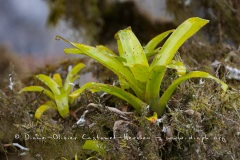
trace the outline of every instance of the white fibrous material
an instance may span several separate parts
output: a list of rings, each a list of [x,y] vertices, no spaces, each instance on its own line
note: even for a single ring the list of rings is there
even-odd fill
[[[9,86],[10,90],[13,90],[13,85],[14,85],[12,80],[12,76],[13,75],[9,74]]]
[[[231,67],[227,65],[225,66],[224,66],[226,70],[227,75],[225,76],[229,79],[231,79],[240,80],[240,70],[236,68]],[[213,62],[212,65],[214,68],[217,68],[220,64],[221,66],[221,62],[220,62],[216,60],[216,61]]]
[[[228,66],[224,67],[226,68],[228,75],[227,73],[227,78],[231,79],[240,80],[240,70],[239,69]]]

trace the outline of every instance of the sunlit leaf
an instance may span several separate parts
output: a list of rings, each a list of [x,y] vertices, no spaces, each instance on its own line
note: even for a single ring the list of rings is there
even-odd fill
[[[122,52],[124,52],[119,55],[124,58],[125,58],[127,62],[126,63],[127,66],[133,66],[137,64],[140,64],[144,66],[148,66],[148,62],[146,56],[140,43],[135,35],[132,31],[130,27],[129,28],[122,30],[118,31],[118,32],[115,36],[116,39],[120,41],[118,44],[121,49],[122,47]]]
[[[137,64],[130,67],[130,68],[134,76],[134,78],[141,82],[146,82],[148,78],[149,71],[149,67],[144,66],[146,65]]]
[[[36,76],[37,78],[49,87],[54,94],[59,95],[60,93],[60,89],[59,91],[60,86],[51,78],[50,77],[43,74],[40,74]]]
[[[75,78],[79,77],[78,73],[85,65],[81,63],[77,64],[79,65],[74,66],[68,74],[65,81],[64,86],[62,86],[62,80],[61,75],[57,73],[53,75],[53,78],[50,77],[43,74],[40,74],[36,76],[42,82],[51,89],[51,91],[40,86],[29,86],[24,88],[19,91],[19,93],[21,93],[25,91],[32,91],[41,92],[45,94],[53,100],[56,102],[54,103],[49,101],[43,105],[38,108],[36,112],[36,118],[40,118],[41,114],[46,110],[52,108],[56,109],[63,118],[67,117],[69,113],[69,104],[71,104],[74,102],[72,98],[69,97],[72,87],[72,83],[77,79]]]
[[[78,64],[71,69],[71,72],[70,70],[65,80],[64,85],[64,90],[68,92],[69,93],[71,88],[72,88],[71,84],[69,83],[73,83],[75,81],[76,75],[79,71],[80,72],[81,69],[85,67],[86,66],[82,63],[80,63]]]
[[[81,52],[78,51],[73,49],[65,49],[63,50],[67,53],[78,54],[82,54],[87,55],[96,60],[100,63],[105,66],[111,70],[117,75],[123,79],[128,83],[129,83],[131,87],[138,97],[144,98],[143,88],[145,87],[139,82],[137,81],[136,80],[130,70],[126,67],[117,59],[111,56],[104,51],[104,52],[96,48],[81,44],[73,43],[66,40],[61,37],[58,38],[61,38],[75,47],[79,49]]]
[[[87,83],[77,90],[72,93],[69,98],[70,103],[74,101],[85,89],[89,89],[93,92],[103,91],[116,96],[126,101],[134,107],[140,115],[143,107],[150,106],[151,110],[155,111],[159,117],[165,112],[166,104],[179,84],[190,78],[204,77],[213,79],[222,85],[222,89],[227,90],[227,85],[218,79],[204,72],[197,72],[197,71],[186,74],[186,68],[183,63],[173,60],[175,54],[182,44],[206,24],[209,22],[207,20],[196,17],[190,18],[184,22],[175,30],[169,30],[153,38],[143,49],[139,41],[130,28],[119,31],[115,36],[118,46],[119,56],[104,46],[93,47],[82,44],[74,43],[58,36],[56,38],[62,39],[76,48],[68,48],[64,50],[66,53],[87,55],[100,63],[115,73],[118,77],[121,88],[109,85],[91,82]],[[180,77],[172,83],[166,91],[160,96],[161,83],[166,72],[167,68],[175,69]],[[148,59],[149,57],[154,55],[156,54],[149,68]],[[162,47],[158,45],[169,35],[170,35]],[[63,101],[60,99],[58,104]]]
[[[37,92],[41,92],[48,96],[49,98],[54,99],[54,97],[53,93],[49,90],[44,88],[45,87],[37,86],[29,86],[27,87],[26,87],[20,90],[19,93],[21,93],[27,91]]]
[[[41,116],[46,110],[51,109],[57,110],[57,108],[55,104],[51,101],[47,101],[46,103],[38,107],[35,113],[35,118],[40,119]]]
[[[113,56],[117,57],[117,55],[112,51],[108,48],[102,45],[99,45],[95,47],[101,50],[104,50],[105,51]]]
[[[158,49],[157,47],[154,51],[146,53],[147,58],[149,58],[154,55],[158,53],[159,53],[159,52],[161,48],[160,46]]]
[[[59,95],[54,95],[55,100],[57,107],[57,109],[58,111],[61,116],[62,117],[64,118],[68,116],[69,111],[68,100],[68,96],[66,92],[61,92],[61,94]]]
[[[159,43],[161,43],[164,39],[165,38],[171,33],[175,30],[170,30],[165,32],[164,32],[158,35],[149,41],[145,47],[144,48],[144,52],[147,54],[154,52],[155,49]]]
[[[53,75],[53,79],[61,88],[62,86],[62,79],[60,75],[60,74],[57,73]]]
[[[145,72],[147,75],[148,73],[148,69],[149,67],[147,58],[140,43],[137,38],[132,31],[131,28],[128,28],[123,30],[118,31],[118,32],[115,36],[118,42],[118,46],[120,49],[120,56],[124,58],[127,61],[123,63],[123,64],[129,68],[133,74],[135,79],[141,82],[146,82],[147,76],[146,74],[144,77],[144,73],[139,74],[140,71]]]
[[[190,18],[185,21],[179,26],[177,28],[170,36],[167,40],[162,47],[160,51],[155,57],[151,65],[151,67],[153,67],[157,65],[166,65],[170,63],[174,56],[174,55],[182,44],[189,38],[194,34],[201,28],[210,21],[196,17],[193,18]]]
[[[128,92],[118,87],[110,85],[99,83],[93,82],[89,82],[85,84],[79,89],[70,94],[70,97],[75,98],[77,98],[85,89],[89,89],[93,92],[103,91],[112,95],[114,95],[126,101],[134,107],[137,112],[141,114],[141,111],[143,107],[147,106],[148,105],[141,100],[135,96]]]
[[[159,98],[160,87],[163,79],[166,68],[165,66],[157,66],[153,68],[149,74],[148,80],[146,84],[145,101],[146,102],[150,105],[150,108],[154,111],[156,111],[157,103],[157,102]]]

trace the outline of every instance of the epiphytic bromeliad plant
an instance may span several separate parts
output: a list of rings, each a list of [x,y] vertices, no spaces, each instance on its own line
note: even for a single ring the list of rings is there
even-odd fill
[[[43,74],[40,74],[36,76],[36,78],[43,82],[50,89],[47,89],[41,86],[29,86],[22,89],[18,92],[21,93],[27,91],[41,92],[48,96],[51,100],[40,106],[38,108],[35,113],[35,116],[38,120],[40,117],[46,110],[51,109],[57,110],[62,117],[67,117],[67,116],[69,112],[69,104],[73,103],[74,101],[69,95],[73,87],[72,83],[80,76],[77,74],[85,65],[81,63],[71,69],[68,74],[65,80],[64,84],[63,84],[61,76],[57,73],[53,75],[53,78],[50,77]]]
[[[175,30],[170,30],[159,35],[154,38],[143,48],[140,43],[130,28],[119,31],[115,36],[118,46],[119,56],[103,46],[92,47],[82,44],[74,43],[64,39],[64,38],[57,36],[56,39],[62,39],[76,48],[66,48],[64,51],[71,54],[83,54],[91,57],[114,72],[118,76],[121,88],[119,87],[105,84],[89,82],[84,85],[79,89],[70,94],[73,99],[77,98],[85,89],[89,89],[95,92],[98,91],[103,91],[121,98],[125,100],[135,108],[137,112],[141,114],[141,110],[148,105],[154,111],[160,116],[164,113],[167,103],[176,89],[178,85],[190,78],[210,78],[221,84],[222,89],[226,92],[228,86],[217,78],[205,72],[197,71],[186,73],[186,68],[181,62],[173,60],[175,54],[182,44],[208,22],[207,20],[196,17],[190,18],[184,22]],[[162,95],[160,95],[160,90],[163,78],[168,67],[178,70],[179,78],[175,79]],[[162,47],[158,48],[156,47],[170,34],[171,34]],[[155,56],[151,64],[148,61],[148,56]],[[135,93],[132,94],[128,91],[131,89]]]

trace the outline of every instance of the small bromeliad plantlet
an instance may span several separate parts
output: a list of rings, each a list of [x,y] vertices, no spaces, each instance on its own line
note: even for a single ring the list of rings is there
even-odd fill
[[[167,103],[176,89],[178,85],[190,78],[210,78],[221,84],[222,89],[226,91],[228,87],[226,84],[217,78],[205,72],[197,71],[186,73],[186,68],[182,62],[174,60],[174,56],[182,44],[208,22],[207,20],[196,17],[190,18],[184,22],[175,30],[167,31],[155,37],[144,47],[142,47],[139,41],[130,28],[119,31],[115,36],[118,46],[119,56],[104,46],[93,47],[81,44],[71,42],[59,36],[55,39],[62,39],[76,48],[68,48],[64,49],[65,53],[70,54],[81,54],[89,56],[108,68],[114,72],[118,77],[121,88],[116,86],[92,82],[89,82],[85,84],[79,89],[70,94],[73,99],[77,98],[85,89],[89,89],[94,92],[99,91],[103,91],[121,98],[131,104],[140,115],[143,108],[149,106],[152,111],[156,112],[158,116],[162,116],[165,111]],[[160,94],[161,84],[167,68],[176,69],[179,76],[166,90],[161,96]],[[156,48],[168,35],[170,35],[162,47]],[[155,56],[151,64],[148,61],[149,56]],[[133,95],[130,91],[134,91]]]
[[[64,84],[63,84],[61,76],[57,73],[53,75],[53,78],[50,77],[43,74],[40,74],[36,76],[36,78],[43,82],[50,89],[47,89],[41,86],[29,86],[22,89],[18,92],[21,93],[27,91],[41,92],[48,96],[51,100],[52,101],[48,101],[44,104],[39,107],[38,108],[35,113],[35,118],[39,119],[40,117],[46,110],[51,109],[57,110],[61,116],[65,118],[68,115],[69,111],[69,104],[72,104],[74,101],[69,95],[73,87],[72,83],[80,76],[76,73],[78,73],[85,65],[81,63],[71,69],[68,74],[65,80]]]

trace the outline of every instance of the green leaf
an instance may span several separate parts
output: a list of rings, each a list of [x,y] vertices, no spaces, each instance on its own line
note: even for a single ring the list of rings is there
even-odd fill
[[[144,48],[144,52],[147,54],[154,52],[154,51],[158,44],[159,45],[164,39],[165,38],[169,35],[169,34],[173,32],[175,30],[171,30],[164,32],[158,35],[149,41],[145,47]]]
[[[154,55],[158,53],[160,51],[161,47],[157,48],[154,50],[154,51],[146,53],[147,58],[149,58]]]
[[[54,97],[53,93],[49,90],[44,88],[45,87],[37,86],[30,86],[26,87],[20,90],[19,92],[21,95],[22,92],[29,91],[38,92],[42,92],[49,97],[49,98],[54,99]]]
[[[120,40],[118,36],[118,34],[114,34],[116,35],[114,36],[117,41],[118,49],[118,50],[120,57],[124,58],[125,60],[124,55],[124,51]]]
[[[62,79],[60,75],[60,74],[57,73],[53,75],[53,79],[61,88],[62,86]]]
[[[68,116],[69,111],[68,98],[68,94],[66,92],[62,91],[60,95],[54,95],[56,104],[57,105],[57,109],[59,113],[61,116],[62,117],[64,118]]]
[[[179,26],[177,28],[170,36],[164,44],[160,51],[155,57],[151,65],[151,67],[157,66],[166,65],[170,63],[174,56],[174,55],[182,44],[189,38],[194,34],[201,28],[210,21],[196,17],[193,18],[190,18],[185,21]]]
[[[126,65],[131,67],[132,66],[138,64],[145,65],[143,66],[148,66],[148,61],[141,45],[134,33],[132,31],[130,27],[129,28],[122,30],[118,31],[118,32],[115,36],[116,39],[121,41],[118,44],[120,49],[121,47],[123,51],[122,56],[121,54],[119,55],[127,60]]]
[[[138,73],[141,71],[148,73],[148,69],[149,67],[147,58],[140,43],[137,38],[132,31],[131,28],[126,28],[128,29],[121,30],[115,35],[115,39],[116,38],[118,42],[118,46],[120,49],[120,56],[124,58],[126,61],[127,62],[123,63],[124,65],[129,67],[135,78],[137,80],[141,82],[146,82],[147,76],[146,74],[144,77],[144,73],[140,74]]]
[[[117,59],[112,56],[104,50],[100,50],[96,48],[81,44],[73,43],[66,40],[61,37],[58,38],[61,38],[75,47],[79,49],[80,50],[70,49],[65,49],[63,50],[67,53],[78,54],[84,54],[88,56],[89,56],[108,68],[109,69],[113,71],[118,77],[120,77],[130,84],[131,87],[138,97],[144,98],[143,88],[145,87],[139,82],[137,81],[136,80],[130,70],[126,67]]]
[[[39,107],[38,108],[35,113],[35,118],[40,119],[41,116],[46,110],[51,109],[57,110],[57,108],[55,104],[51,101],[47,101],[47,102]]]
[[[89,82],[85,84],[81,87],[81,88],[75,91],[68,96],[73,97],[71,98],[75,99],[86,89],[90,89],[92,92],[103,91],[112,95],[114,95],[126,101],[133,106],[138,113],[141,114],[141,111],[143,107],[147,106],[148,105],[141,100],[135,96],[118,87],[110,85],[93,82]]]
[[[105,51],[113,56],[117,57],[117,55],[112,51],[108,48],[102,45],[99,45],[95,47],[101,50],[104,50]]]
[[[128,83],[123,79],[120,77],[118,77],[119,83],[122,89],[128,89],[132,86],[128,85],[130,84]]]
[[[72,68],[69,72],[67,76],[67,80],[69,75],[69,77],[74,77],[77,73],[78,75],[79,70],[80,72],[81,70],[82,69],[86,66],[84,65],[86,64],[80,63],[78,64]]]
[[[60,93],[60,89],[59,91],[60,86],[51,78],[50,77],[43,74],[40,74],[36,76],[38,79],[48,86],[55,95],[59,95]]]
[[[85,67],[86,66],[82,63],[80,63],[78,64],[71,69],[71,72],[70,70],[66,78],[64,85],[64,90],[68,92],[69,94],[72,87],[70,83],[73,83],[75,81],[76,75],[81,69]]]
[[[67,54],[84,54],[82,51],[77,48],[64,48],[64,52]],[[70,43],[70,42],[69,41],[69,43]]]
[[[154,111],[156,111],[157,103],[157,102],[159,98],[160,87],[162,82],[166,68],[165,66],[157,66],[153,68],[149,74],[148,80],[146,84],[146,88],[145,101],[146,102],[150,105],[150,108]]]
[[[84,149],[86,149],[98,152],[101,156],[102,155],[106,154],[106,148],[105,150],[106,146],[104,145],[105,144],[97,140],[86,140],[83,146],[81,147]]]
[[[184,75],[185,73],[186,75],[186,68],[183,63],[178,61],[172,60],[173,61],[169,64],[168,65],[167,67],[173,69],[177,70],[177,74],[180,76]]]
[[[167,89],[161,97],[158,102],[158,107],[156,111],[159,116],[160,116],[164,113],[166,106],[167,103],[171,97],[173,93],[176,89],[178,85],[179,85],[183,82],[191,78],[209,78],[215,80],[216,82],[221,84],[221,88],[223,89],[224,93],[225,93],[228,87],[229,86],[217,78],[213,76],[208,73],[199,71],[193,71],[186,74],[184,75],[174,81],[173,82]]]
[[[149,67],[147,67],[144,65],[138,64],[136,64],[130,67],[130,68],[134,76],[134,78],[141,82],[146,82],[148,78],[149,71]]]

